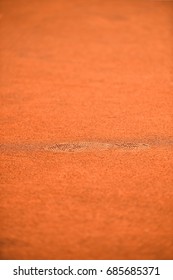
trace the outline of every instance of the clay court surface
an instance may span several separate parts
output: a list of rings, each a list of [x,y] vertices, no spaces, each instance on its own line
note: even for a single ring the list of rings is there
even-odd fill
[[[172,117],[173,107],[173,36],[173,1],[81,0],[32,0],[28,1],[16,0],[1,0],[0,9],[0,66],[1,134],[0,147],[1,169],[0,212],[0,259],[173,259],[173,121]]]

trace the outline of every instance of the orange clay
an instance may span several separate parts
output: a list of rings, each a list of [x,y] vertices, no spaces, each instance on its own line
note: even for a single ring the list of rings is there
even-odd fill
[[[0,33],[1,42],[0,47],[1,121],[1,140],[0,152],[1,158],[0,225],[0,259],[173,259],[173,161],[172,154],[173,132],[172,110],[173,106],[172,69],[173,65],[172,36],[173,1],[152,1],[81,0],[59,1],[47,0],[13,1],[1,0],[0,17],[1,26]]]

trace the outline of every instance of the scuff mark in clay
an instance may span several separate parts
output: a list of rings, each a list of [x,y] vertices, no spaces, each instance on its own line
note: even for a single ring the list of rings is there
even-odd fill
[[[147,148],[150,146],[148,144],[142,143],[138,143],[124,142],[120,143],[106,142],[74,142],[70,143],[58,143],[48,147],[45,149],[54,152],[78,152],[96,150],[101,150],[120,149],[127,150],[142,149]]]

